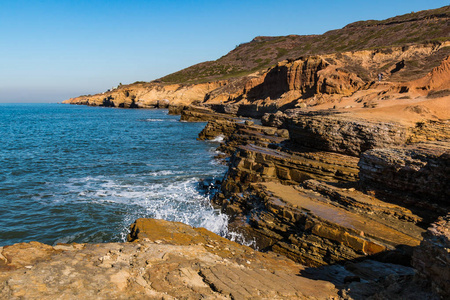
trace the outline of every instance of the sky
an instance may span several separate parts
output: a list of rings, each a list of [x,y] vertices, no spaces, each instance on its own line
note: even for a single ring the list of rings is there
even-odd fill
[[[200,62],[218,59],[242,43],[251,41],[256,36],[268,36],[320,34],[359,20],[380,20],[407,13],[450,5],[448,0],[369,1],[331,0],[327,1],[261,0],[255,1],[243,0],[175,1],[130,0],[126,1],[110,0],[106,1],[94,0],[0,0],[0,102],[12,103],[27,102],[60,102],[71,97],[102,92],[121,83],[126,84],[138,81],[150,81]]]

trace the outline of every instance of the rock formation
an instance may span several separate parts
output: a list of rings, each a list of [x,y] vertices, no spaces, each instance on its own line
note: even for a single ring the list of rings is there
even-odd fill
[[[61,245],[53,247],[34,243],[4,247],[0,252],[1,296],[13,298],[29,295],[71,297],[80,296],[117,297],[254,298],[311,298],[376,299],[409,298],[435,299],[448,297],[449,291],[448,272],[448,217],[449,207],[450,77],[450,6],[439,9],[414,13],[381,21],[358,22],[319,36],[260,37],[238,47],[217,61],[201,63],[153,82],[126,85],[105,93],[68,99],[65,103],[134,108],[169,108],[170,113],[181,114],[181,121],[209,122],[199,136],[200,141],[221,137],[220,158],[230,166],[212,203],[230,216],[230,228],[255,244],[264,254],[236,244],[203,230],[161,221],[139,220],[133,225],[129,238],[131,243],[95,245]],[[66,278],[58,283],[51,272],[60,272]],[[26,282],[36,282],[35,288],[26,290]],[[79,282],[70,274],[84,274]],[[87,285],[85,290],[77,292],[76,286]],[[261,126],[257,121],[242,117],[261,118]],[[433,294],[427,287],[428,281],[432,282]]]
[[[449,42],[433,43],[404,47],[394,47],[384,51],[368,50],[304,57],[282,61],[267,69],[243,77],[197,84],[168,84],[160,82],[142,83],[121,86],[114,90],[95,95],[81,96],[64,101],[64,103],[131,108],[163,108],[189,105],[195,103],[209,105],[217,111],[252,117],[261,117],[266,113],[297,107],[311,107],[328,103],[336,104],[347,98],[352,101],[353,106],[369,107],[378,105],[376,100],[380,98],[387,99],[413,99],[424,96],[433,97],[448,96],[448,67],[450,51]],[[387,66],[392,66],[392,70],[385,71],[385,84],[375,83],[376,73]],[[420,69],[413,69],[417,62],[425,60],[431,62]],[[416,78],[421,75],[421,79]]]
[[[174,223],[161,220],[139,219],[133,224],[129,239],[135,241],[131,243],[79,244],[50,246],[35,242],[18,244],[0,248],[0,298],[5,299],[53,299],[57,298],[74,299],[197,299],[201,298],[216,299],[302,299],[330,299],[338,297],[337,291],[332,283],[297,276],[304,267],[283,257],[268,253],[261,253],[235,243],[200,228],[196,229],[181,223]]]
[[[350,299],[409,298],[413,296],[425,299],[438,299],[424,285],[411,267],[369,260],[319,268],[309,268],[274,253],[262,253],[230,241],[201,228],[196,228],[180,223],[149,219],[138,219],[131,227],[128,243],[76,244],[51,246],[35,242],[17,244],[0,248],[0,298],[5,299],[78,299],[83,298],[96,299],[264,299]]]
[[[434,290],[444,299],[450,297],[450,224],[450,214],[445,215],[447,216],[440,217],[438,221],[432,224],[432,226],[428,229],[420,246],[415,249],[413,257],[413,265],[419,272],[419,274],[430,281]]]
[[[258,37],[248,43],[243,44],[216,61],[201,63],[149,83],[143,82],[120,86],[103,93],[72,98],[63,103],[132,108],[166,108],[201,103],[214,106],[216,111],[260,118],[263,114],[296,107],[306,108],[326,104],[338,107],[343,101],[351,103],[342,106],[374,107],[380,105],[379,100],[396,99],[440,98],[450,95],[449,85],[450,41],[449,33],[450,5],[439,9],[418,12],[381,21],[356,22],[341,29],[330,31],[322,35],[312,36]],[[382,82],[377,82],[378,74],[382,74]]]

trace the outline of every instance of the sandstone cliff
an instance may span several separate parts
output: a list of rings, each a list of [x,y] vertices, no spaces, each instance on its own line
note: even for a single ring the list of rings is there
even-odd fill
[[[261,117],[264,113],[296,107],[316,109],[317,106],[329,104],[336,105],[344,101],[354,107],[372,108],[378,105],[376,99],[418,99],[418,97],[440,98],[448,96],[449,79],[449,65],[450,42],[438,42],[430,44],[425,44],[406,47],[396,47],[380,50],[368,50],[325,55],[304,57],[294,60],[285,60],[266,70],[235,79],[196,84],[167,84],[159,82],[143,83],[121,86],[115,90],[95,95],[77,97],[64,101],[64,103],[133,108],[165,108],[171,105],[182,106],[194,103],[208,105],[218,111],[225,111],[245,116]],[[383,83],[375,83],[375,79],[381,71],[384,75]]]
[[[392,298],[392,290],[397,298],[417,297],[435,299],[439,296],[429,294],[424,278],[434,281],[434,291],[443,295],[448,295],[449,285],[446,280],[435,280],[447,259],[444,250],[447,219],[438,221],[436,230],[425,232],[432,222],[450,211],[448,182],[450,129],[450,67],[449,6],[438,10],[404,15],[387,20],[356,23],[318,37],[287,37],[283,42],[278,38],[261,37],[232,51],[229,55],[212,63],[204,63],[168,76],[157,82],[128,85],[103,94],[69,99],[67,103],[124,107],[169,107],[170,113],[180,113],[183,121],[208,122],[198,139],[212,139],[220,136],[224,139],[218,149],[229,168],[212,202],[230,217],[230,228],[254,241],[259,250],[275,252],[307,266],[301,273],[316,279],[328,278],[335,285],[325,289],[335,297],[334,287],[340,289],[339,296],[345,299]],[[216,265],[208,265],[209,271],[202,270],[203,262],[189,261],[197,265],[194,269],[203,279],[205,295],[236,295],[229,291],[230,283],[238,292],[244,287]],[[257,67],[231,58],[270,44],[284,43],[293,55],[271,55],[268,63]],[[265,280],[256,280],[247,292],[275,297],[300,295],[296,285],[288,294],[271,294],[263,288]],[[135,226],[129,240],[167,240],[152,235],[152,230],[141,224]],[[182,239],[202,247],[206,239],[190,229],[185,229],[195,238],[180,235]],[[169,231],[163,237],[178,236],[180,228],[165,223]],[[299,39],[302,43],[314,41],[314,52],[296,46]],[[398,271],[367,276],[367,268]],[[268,274],[245,269],[247,275],[259,278]],[[153,275],[169,282],[173,272]],[[238,117],[262,118],[262,125],[243,119]],[[220,259],[220,264],[234,272],[234,266]],[[259,266],[268,265],[267,270],[272,270],[271,262],[261,262]],[[226,71],[220,72],[223,61],[227,61]],[[224,242],[217,249],[226,249],[231,247]],[[347,274],[331,279],[333,272]],[[412,252],[415,269],[411,269]],[[357,273],[346,273],[351,269]]]
[[[253,41],[241,45],[218,60],[199,64],[149,83],[142,82],[121,86],[111,91],[95,95],[82,96],[63,101],[65,103],[132,108],[165,108],[169,106],[182,106],[194,103],[202,103],[210,105],[219,111],[226,111],[245,116],[260,117],[265,113],[296,107],[306,108],[329,103],[334,106],[346,101],[346,106],[370,108],[379,105],[376,99],[415,99],[419,97],[438,98],[449,96],[449,72],[450,38],[449,33],[450,5],[439,9],[417,12],[380,21],[357,22],[340,29],[330,31],[320,36],[257,37]],[[383,74],[383,80],[377,84],[378,74]]]

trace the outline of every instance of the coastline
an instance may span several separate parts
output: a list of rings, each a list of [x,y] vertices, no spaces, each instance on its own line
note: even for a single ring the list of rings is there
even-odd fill
[[[215,60],[201,62],[155,80],[115,85],[106,91],[67,99],[61,103],[86,106],[43,109],[40,105],[0,106],[0,146],[2,221],[0,251],[0,299],[327,299],[332,300],[399,299],[450,299],[450,5],[439,8],[408,13],[383,20],[358,21],[322,34],[255,37]],[[41,84],[28,73],[3,93],[16,100],[34,91],[34,97],[62,93],[65,85]],[[109,64],[102,69],[116,72],[97,81],[128,80],[120,71],[129,48],[147,60],[156,59],[132,43],[120,41],[121,57],[98,61]],[[75,46],[84,48],[111,47],[111,43],[101,43],[103,37],[120,37],[118,30],[110,35],[99,34],[89,43],[89,36]],[[72,81],[66,92],[95,75],[90,65],[77,65],[83,79]],[[129,25],[152,21],[126,12],[147,7],[137,4],[120,14],[134,19]],[[33,60],[20,58],[10,77],[32,67]],[[75,29],[84,30],[118,8],[102,10],[93,21]],[[60,55],[61,61],[97,53],[83,50],[77,55]],[[151,36],[128,30],[143,43]],[[98,30],[114,30],[121,26],[99,26]],[[146,67],[131,55],[136,67]],[[50,75],[41,68],[37,74]],[[71,30],[59,21],[62,30]]]
[[[263,288],[263,279],[236,286],[234,291],[214,288],[218,283],[231,284],[227,281],[211,282],[212,278],[228,277],[235,272],[231,264],[225,273],[221,266],[208,264],[208,268],[194,271],[205,294],[208,289],[217,297],[228,293],[238,295],[251,284],[256,291],[274,297],[310,297],[320,299],[334,297],[348,299],[390,295],[387,286],[397,285],[400,295],[420,294],[428,298],[436,296],[427,287],[426,282],[436,282],[431,266],[437,258],[427,255],[430,251],[441,251],[431,241],[437,235],[424,232],[436,218],[449,210],[443,197],[437,210],[428,197],[428,192],[411,194],[407,189],[401,191],[399,187],[419,187],[414,182],[419,181],[420,185],[434,186],[449,174],[438,172],[445,164],[448,145],[444,142],[425,142],[403,145],[402,141],[418,139],[415,128],[382,131],[372,123],[351,123],[360,130],[347,132],[348,144],[337,152],[332,139],[326,146],[330,149],[314,149],[315,141],[306,140],[309,131],[316,130],[314,140],[321,133],[316,129],[325,122],[336,123],[328,110],[321,115],[321,123],[314,123],[317,113],[309,116],[299,113],[266,115],[262,120],[262,125],[227,114],[219,114],[208,108],[191,106],[181,111],[181,121],[209,121],[198,138],[210,140],[219,136],[224,139],[218,149],[229,168],[213,203],[230,217],[230,228],[255,242],[255,246],[268,254],[258,254],[248,248],[233,243],[233,252],[243,251],[253,259],[233,255],[238,267],[241,260],[260,265],[256,270],[270,266],[266,255],[279,259],[291,265],[292,274],[307,281],[296,283],[290,292],[277,290],[272,294]],[[130,281],[137,259],[130,266],[117,250],[134,255],[141,252],[136,247],[146,252],[147,261],[157,249],[177,246],[178,251],[192,252],[195,246],[196,259],[205,260],[205,250],[215,249],[215,254],[230,260],[229,255],[218,254],[230,250],[229,242],[206,242],[198,237],[198,231],[211,237],[212,233],[200,228],[193,232],[186,225],[148,219],[139,221],[132,226],[129,243],[57,245],[53,247],[34,242],[1,247],[0,275],[10,287],[2,289],[3,296],[21,288],[11,288],[10,283],[19,270],[25,269],[30,276],[34,276],[32,270],[43,270],[47,264],[57,264],[61,260],[78,265],[82,270],[88,266],[73,259],[73,254],[89,252],[88,256],[104,262],[97,266],[104,268],[105,261],[113,259],[116,263],[108,263],[109,268],[116,268],[109,279],[109,284],[119,284],[121,296],[137,292],[160,297],[162,293],[174,293],[174,285],[159,286],[144,276],[144,281]],[[358,153],[361,132],[367,138],[363,125],[374,133],[372,148]],[[317,295],[305,288],[313,282],[322,285],[325,294]],[[394,176],[389,182],[383,179],[390,172],[403,173],[407,183]],[[421,168],[415,167],[417,154],[428,161]],[[424,182],[423,169],[428,164],[438,167],[425,174],[429,182]],[[445,292],[446,282],[434,285],[434,291]],[[161,281],[172,272],[166,269],[157,272]],[[197,291],[180,279],[177,287]],[[447,190],[444,185],[441,190],[435,190],[434,197],[442,197]],[[450,225],[443,219],[432,228],[445,228]],[[149,264],[145,267],[148,272],[155,272],[156,265]],[[306,117],[312,125],[317,127],[302,127]],[[189,259],[184,265],[189,269],[195,263]],[[310,147],[298,146],[299,137]],[[163,261],[170,264],[174,258],[169,255]],[[83,288],[81,293],[94,293],[88,288]],[[430,133],[440,124],[428,127]],[[67,292],[71,290],[59,286],[59,290]],[[24,256],[24,251],[37,253]],[[444,236],[449,233],[443,229],[440,234]],[[439,252],[441,260],[447,254]],[[341,276],[329,278],[337,272]],[[92,247],[103,250],[91,251]],[[346,124],[343,117],[340,124]]]

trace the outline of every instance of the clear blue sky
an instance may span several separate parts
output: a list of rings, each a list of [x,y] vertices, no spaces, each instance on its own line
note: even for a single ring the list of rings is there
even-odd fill
[[[249,41],[259,35],[320,34],[329,30],[341,28],[347,24],[355,21],[373,19],[379,20],[406,13],[448,5],[449,1],[427,1],[421,0],[395,1],[341,1],[337,0],[321,1],[286,1],[246,0],[212,1],[170,1],[132,0],[126,1],[72,0],[0,0],[0,102],[56,102],[83,94],[102,92],[120,82],[124,84],[142,80],[149,81],[200,62],[219,58],[234,48],[237,44]]]

